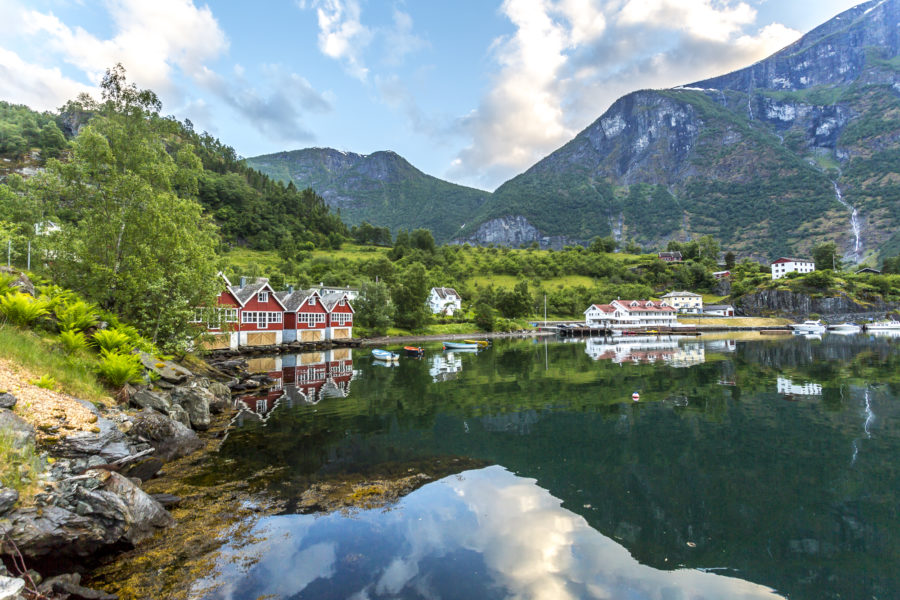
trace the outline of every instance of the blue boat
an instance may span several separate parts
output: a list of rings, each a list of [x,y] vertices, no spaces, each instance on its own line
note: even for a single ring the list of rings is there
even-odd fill
[[[391,352],[387,350],[379,349],[373,349],[372,352],[372,357],[377,360],[388,361],[393,361],[398,360],[399,354]]]
[[[443,350],[478,350],[480,347],[478,343],[452,342],[447,341],[443,343]]]

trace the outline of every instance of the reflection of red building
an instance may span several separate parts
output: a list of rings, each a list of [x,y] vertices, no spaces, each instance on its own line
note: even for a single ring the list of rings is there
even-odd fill
[[[253,373],[264,374],[275,382],[263,393],[249,394],[239,398],[245,409],[254,413],[264,420],[278,406],[285,404],[292,406],[296,403],[315,404],[327,397],[346,397],[350,389],[350,384],[353,373],[351,348],[339,348],[326,351],[252,359],[248,361],[248,370]]]

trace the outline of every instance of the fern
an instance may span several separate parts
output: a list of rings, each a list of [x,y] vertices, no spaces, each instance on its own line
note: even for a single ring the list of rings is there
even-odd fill
[[[0,316],[4,317],[12,324],[25,327],[29,325],[48,313],[46,303],[42,300],[33,298],[29,295],[17,291],[0,296]]]
[[[78,301],[77,295],[72,291],[53,284],[47,284],[49,285],[35,286],[40,298],[47,303],[49,309],[54,312],[61,306]]]
[[[65,330],[60,333],[59,338],[61,343],[68,353],[74,353],[87,347],[88,343],[86,336],[82,332],[73,330]]]
[[[82,331],[91,327],[95,326],[98,322],[96,315],[97,306],[79,300],[68,304],[62,304],[56,307],[55,312],[57,318],[60,331]]]
[[[97,367],[97,371],[99,375],[115,387],[120,387],[128,383],[138,383],[142,381],[143,371],[143,366],[137,356],[129,354],[122,354],[104,349],[101,352],[101,359]]]
[[[130,350],[132,346],[131,340],[129,336],[115,329],[108,329],[95,332],[93,336],[93,343],[103,351],[114,353]]]
[[[0,296],[11,293],[13,291],[12,287],[13,283],[18,279],[18,276],[14,274],[4,272],[0,272]]]
[[[45,374],[40,379],[34,380],[29,381],[31,384],[44,389],[53,390],[56,388],[57,384],[56,380],[52,376]]]

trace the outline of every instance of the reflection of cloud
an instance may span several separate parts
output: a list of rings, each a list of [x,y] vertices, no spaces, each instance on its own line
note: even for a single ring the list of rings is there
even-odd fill
[[[669,87],[725,73],[769,55],[796,39],[799,33],[776,23],[755,29],[756,11],[748,3],[732,0],[543,0],[505,0],[501,10],[516,28],[513,34],[496,39],[492,49],[496,66],[491,85],[476,110],[461,118],[459,124],[473,142],[459,154],[450,168],[450,176],[470,178],[466,183],[490,187],[527,167],[561,145],[602,114],[615,99],[636,89]]]
[[[415,589],[423,597],[447,597],[442,585],[489,587],[513,598],[644,598],[658,600],[673,598],[723,598],[746,600],[780,597],[768,588],[734,578],[688,569],[662,571],[641,564],[622,546],[591,528],[584,518],[561,507],[561,501],[536,485],[535,480],[517,477],[499,466],[453,476],[426,486],[404,498],[395,510],[359,512],[351,519],[336,514],[321,518],[309,516],[275,517],[261,534],[271,540],[242,551],[252,555],[265,550],[258,565],[248,575],[247,580],[260,583],[241,588],[246,598],[262,594],[297,594],[317,578],[330,578],[326,584],[340,594],[360,600],[384,596],[401,596]],[[335,556],[365,555],[369,559],[370,578],[355,585],[342,576],[343,559],[335,562]],[[472,571],[453,564],[461,555],[477,555],[483,566]],[[330,539],[303,549],[300,539]],[[358,583],[360,572],[354,569],[353,581]]]

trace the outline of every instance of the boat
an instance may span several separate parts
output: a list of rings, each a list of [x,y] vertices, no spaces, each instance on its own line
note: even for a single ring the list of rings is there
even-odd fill
[[[445,341],[443,344],[443,350],[476,350],[480,348],[479,344],[475,343],[465,342],[454,342]]]
[[[850,334],[857,333],[861,330],[861,327],[852,323],[847,322],[835,325],[828,326],[829,331],[836,333]]]
[[[398,361],[392,360],[380,360],[376,359],[372,361],[373,365],[387,368],[398,367],[399,365]]]
[[[421,347],[405,346],[403,349],[407,356],[416,357],[420,357],[424,356],[424,348]]]
[[[789,326],[792,330],[807,333],[823,333],[826,329],[825,325],[819,320],[808,320],[801,323],[790,324]]]
[[[399,358],[399,354],[391,352],[387,350],[379,349],[372,349],[372,356],[375,360],[388,361],[388,362],[397,360]]]
[[[463,340],[464,343],[476,344],[480,347],[484,348],[489,346],[490,342],[486,340]]]
[[[890,320],[886,320],[867,324],[865,327],[867,331],[896,331],[900,332],[900,321]]]

